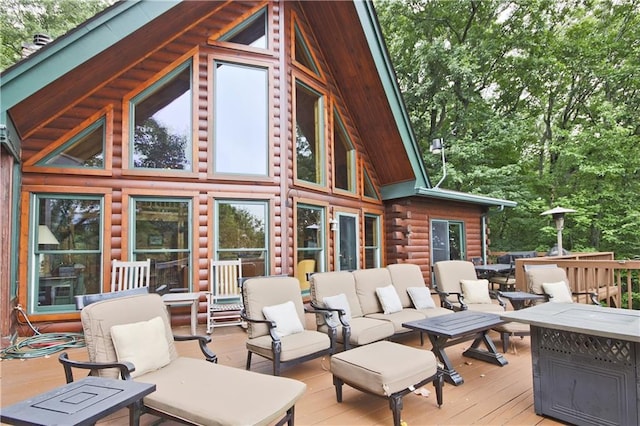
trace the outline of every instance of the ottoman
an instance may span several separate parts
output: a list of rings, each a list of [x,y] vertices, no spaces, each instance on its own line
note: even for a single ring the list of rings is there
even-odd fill
[[[393,415],[394,425],[399,426],[401,421],[400,417],[403,396],[431,381],[436,389],[437,406],[442,406],[442,395],[443,377],[437,366],[437,361],[433,352],[415,348],[387,341],[379,341],[336,354],[331,357],[330,366],[336,391],[337,402],[342,402],[342,384],[347,384],[361,391],[388,399]]]

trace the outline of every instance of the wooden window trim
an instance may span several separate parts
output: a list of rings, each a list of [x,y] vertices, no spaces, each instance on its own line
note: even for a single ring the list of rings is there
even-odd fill
[[[296,11],[292,11],[289,29],[289,34],[290,56],[291,64],[296,70],[313,79],[323,84],[327,84],[327,78],[321,66],[318,56],[308,41],[312,40],[317,45],[316,39],[310,36],[310,32],[306,29]],[[304,44],[305,44],[313,62],[316,66],[318,70],[318,74],[317,74],[296,60],[296,49],[295,45],[296,35],[296,26],[302,36]]]
[[[275,42],[274,31],[274,17],[273,6],[268,2],[263,0],[229,24],[225,26],[208,37],[207,44],[214,47],[219,47],[238,51],[242,51],[267,57],[273,58],[277,57],[274,47]],[[266,8],[266,13],[267,31],[266,35],[267,39],[267,48],[263,49],[231,42],[218,40],[221,37],[229,32],[260,11]]]
[[[356,199],[360,198],[360,186],[358,183],[359,169],[360,163],[359,159],[360,157],[355,143],[353,138],[344,122],[343,115],[338,107],[337,103],[333,101],[333,106],[330,111],[330,124],[331,132],[329,138],[329,144],[331,148],[331,163],[330,168],[332,175],[331,184],[333,192],[340,195]],[[347,137],[353,151],[353,157],[351,160],[351,165],[352,169],[350,179],[353,179],[353,192],[336,186],[336,154],[335,150],[336,138],[334,131],[337,125],[340,127]]]

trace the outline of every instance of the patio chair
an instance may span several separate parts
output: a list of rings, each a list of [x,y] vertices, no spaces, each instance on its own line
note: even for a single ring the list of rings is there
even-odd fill
[[[532,293],[546,296],[547,301],[570,303],[584,301],[595,305],[599,305],[598,296],[595,292],[572,292],[566,272],[564,269],[557,267],[545,267],[543,268],[529,268],[526,273],[529,290]]]
[[[156,384],[156,391],[145,397],[137,407],[144,413],[150,413],[182,423],[204,425],[218,424],[231,425],[288,423],[293,426],[294,404],[305,393],[306,385],[296,380],[260,374],[217,364],[217,356],[206,346],[210,341],[210,336],[172,336],[168,314],[161,297],[157,293],[116,298],[90,304],[80,312],[90,362],[69,360],[67,353],[63,353],[58,357],[64,368],[67,383],[73,382],[73,368],[91,370],[90,375],[151,383]],[[197,340],[205,359],[180,357],[174,344],[177,340]],[[131,424],[137,424],[135,409],[130,408]]]
[[[120,261],[113,259],[112,261],[111,280],[111,292],[126,290],[141,287],[149,287],[150,281],[150,259],[143,261]]]
[[[478,280],[473,263],[468,261],[452,260],[437,262],[434,267],[437,289],[443,307],[457,311],[466,310],[487,312],[499,314],[506,310],[506,304],[497,293],[489,290],[489,282],[485,279]],[[513,322],[508,322],[492,328],[501,335],[503,352],[507,351],[510,337],[517,336],[521,337],[530,335],[529,325]],[[498,303],[493,303],[494,298]]]
[[[491,275],[488,279],[490,283],[493,290],[502,291],[514,291],[516,283],[515,274],[515,265],[514,261],[509,262],[511,266],[507,273],[498,273]]]
[[[304,312],[315,313],[321,312],[319,308],[312,310],[304,308],[300,291],[299,281],[295,277],[279,276],[273,277],[253,277],[245,280],[242,285],[242,291],[244,308],[242,315],[248,326],[247,332],[248,338],[246,343],[247,351],[246,369],[250,370],[252,357],[254,353],[272,361],[273,365],[273,375],[278,376],[280,373],[281,363],[294,363],[306,361],[327,354],[334,354],[335,338],[316,330],[309,330],[305,328],[306,321]]]
[[[236,260],[211,260],[210,264],[209,285],[209,290],[206,294],[207,302],[207,333],[210,334],[215,327],[239,325],[245,324],[240,315],[243,306],[240,289],[238,283],[242,276],[242,262],[240,258]]]

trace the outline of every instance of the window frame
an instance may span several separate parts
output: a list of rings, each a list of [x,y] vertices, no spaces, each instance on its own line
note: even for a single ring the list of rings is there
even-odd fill
[[[293,238],[294,242],[294,263],[297,267],[298,263],[303,260],[300,256],[300,252],[314,252],[319,253],[317,258],[316,269],[317,272],[323,272],[327,271],[330,238],[328,234],[330,223],[328,219],[328,204],[324,203],[320,203],[316,200],[299,198],[294,201],[294,220],[293,224],[294,234]],[[299,247],[298,239],[299,235],[298,223],[299,219],[299,208],[321,212],[321,223],[318,228],[318,238],[319,236],[318,246],[312,250]],[[297,268],[293,274],[297,275]]]
[[[430,260],[432,265],[438,261],[447,260],[451,260],[451,246],[449,242],[451,239],[451,227],[454,226],[458,227],[460,233],[458,242],[460,246],[459,249],[460,253],[456,260],[465,260],[467,257],[466,225],[463,220],[445,219],[437,219],[430,219],[429,224],[430,236],[429,240],[430,250]],[[435,223],[446,224],[446,228],[447,232],[445,246],[444,250],[447,258],[435,260],[436,247],[434,249],[434,241],[435,233],[433,228]]]
[[[332,183],[334,192],[354,197],[358,196],[358,184],[357,180],[358,170],[358,156],[356,148],[352,138],[347,129],[338,108],[334,104],[331,129],[332,161],[332,168],[333,176]],[[338,141],[336,134],[336,130],[340,131],[345,139],[348,146],[346,149],[347,176],[348,186],[351,186],[351,190],[338,187],[336,182],[337,170],[337,165],[336,144]]]
[[[199,65],[199,48],[197,47],[182,56],[137,88],[123,97],[122,110],[122,174],[127,175],[156,177],[161,176],[187,178],[198,178],[198,110],[198,97],[196,92],[197,88]],[[135,130],[133,126],[132,101],[137,98],[145,98],[151,94],[174,76],[183,70],[183,67],[190,67],[191,100],[190,104],[191,108],[191,148],[191,169],[179,170],[167,170],[156,168],[136,168],[131,165],[133,157],[134,141],[133,134]]]
[[[383,251],[382,222],[382,213],[364,212],[363,225],[362,224],[363,242],[363,264],[364,268],[374,268],[381,267],[383,263]],[[367,246],[367,218],[372,218],[376,221],[374,225],[376,234],[375,243],[373,246]],[[375,265],[366,265],[367,254],[367,250],[374,250],[374,261]]]

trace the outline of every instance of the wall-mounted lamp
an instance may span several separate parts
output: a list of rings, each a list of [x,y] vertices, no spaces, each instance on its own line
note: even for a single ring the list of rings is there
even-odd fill
[[[447,175],[446,169],[446,165],[443,139],[438,137],[437,139],[433,139],[430,148],[430,152],[434,154],[441,154],[442,166],[442,176],[440,180],[433,188],[434,189],[439,188],[440,184],[443,182]]]
[[[338,230],[338,220],[334,218],[330,220],[330,230],[334,232]]]
[[[39,225],[38,230],[38,244],[40,245],[44,244],[53,245],[58,245],[60,244],[50,229],[45,225]]]
[[[563,252],[562,239],[562,231],[564,227],[564,217],[566,213],[572,213],[577,211],[565,208],[557,207],[546,211],[540,214],[543,215],[552,215],[555,222],[557,233],[557,256],[562,256]]]

